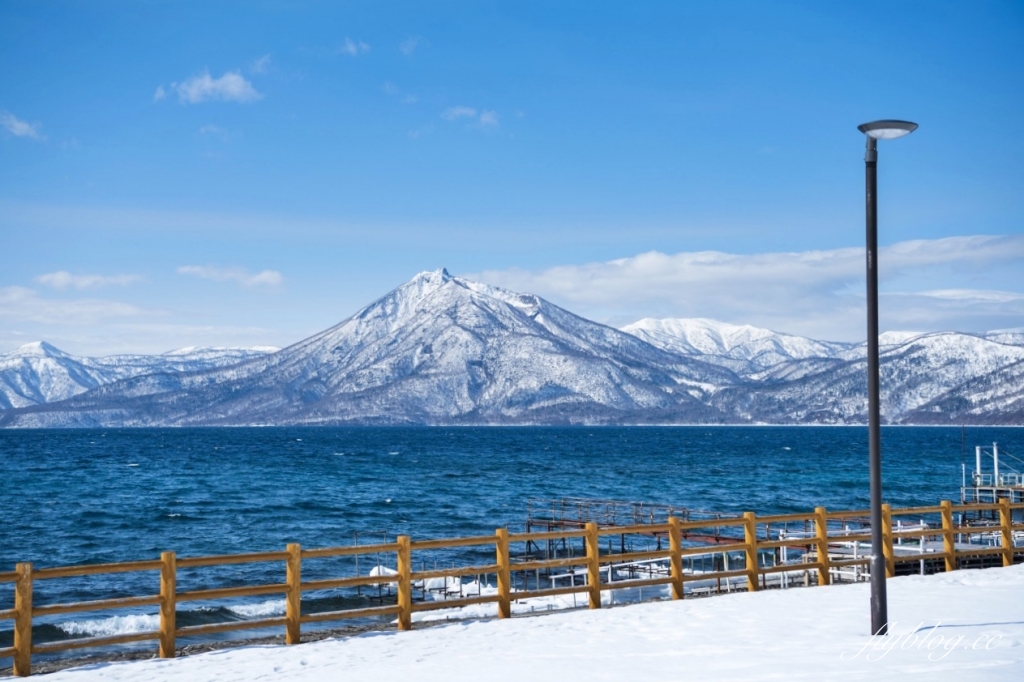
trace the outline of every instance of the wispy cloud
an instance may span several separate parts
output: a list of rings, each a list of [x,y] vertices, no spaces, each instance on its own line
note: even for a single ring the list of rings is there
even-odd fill
[[[381,88],[383,92],[394,97],[404,104],[412,104],[417,102],[419,98],[415,95],[410,93],[405,93],[396,85],[392,82],[386,81]]]
[[[253,73],[260,74],[266,73],[270,67],[272,59],[270,54],[265,54],[254,61],[251,65],[250,69]]]
[[[158,314],[126,303],[99,299],[49,299],[41,296],[34,290],[23,287],[0,287],[0,318],[21,322],[31,322],[51,325],[91,325],[102,321],[119,318],[130,318]]]
[[[79,289],[96,288],[113,285],[123,286],[144,280],[141,276],[133,274],[122,274],[110,276],[98,275],[76,275],[64,270],[36,276],[35,281],[59,290],[71,288]]]
[[[177,92],[180,101],[189,104],[195,104],[207,101],[223,101],[245,103],[261,99],[263,95],[256,90],[251,83],[237,71],[228,71],[218,78],[213,78],[207,70],[200,74],[192,77],[181,83],[171,83]]]
[[[919,296],[950,301],[963,302],[994,303],[1008,303],[1020,301],[1024,301],[1024,293],[995,290],[963,289],[944,289],[942,290],[931,290],[916,292],[900,292],[896,295]]]
[[[477,108],[459,105],[447,108],[442,111],[440,115],[442,119],[449,121],[468,120],[476,124],[479,128],[488,129],[492,129],[499,126],[499,117],[497,112],[492,110],[483,110],[478,112]]]
[[[464,106],[454,106],[445,109],[440,113],[441,118],[449,121],[453,121],[464,118],[475,118],[477,114],[477,110],[475,108]]]
[[[216,281],[232,281],[247,287],[262,286],[276,286],[282,283],[284,279],[280,272],[273,270],[266,270],[256,273],[251,273],[243,268],[225,268],[213,266],[182,266],[177,268],[177,274],[194,276],[204,279]]]
[[[739,254],[710,251],[667,254],[655,251],[616,260],[578,265],[562,265],[535,272],[517,269],[484,272],[469,276],[519,291],[538,293],[587,316],[619,325],[643,317],[708,317],[736,323],[748,323],[819,338],[863,339],[864,315],[864,248],[844,248],[832,250],[751,254]],[[1024,268],[1024,235],[1005,236],[973,236],[903,242],[881,249],[879,259],[883,283],[899,281],[901,291],[886,294],[886,304],[882,306],[883,329],[930,329],[1004,326],[1024,315],[1024,294],[966,287],[937,289],[923,286],[919,292],[904,292],[906,282],[976,277],[978,272],[1000,266],[1014,272]]]
[[[402,54],[408,57],[413,55],[419,47],[423,46],[427,43],[423,38],[417,37],[412,37],[399,44],[399,49]]]
[[[480,125],[483,127],[495,127],[499,126],[499,118],[497,112],[489,110],[485,110],[481,112],[478,120]]]
[[[162,85],[159,85],[154,92],[153,97],[153,101],[163,101],[166,97],[166,92]]]
[[[32,123],[19,119],[11,112],[4,110],[0,110],[0,126],[10,134],[16,137],[26,137],[31,139],[42,140],[46,138],[40,133],[40,123]]]
[[[370,50],[370,46],[366,43],[362,41],[356,41],[346,37],[343,42],[339,47],[337,51],[342,54],[346,54],[350,56],[355,57],[368,53]]]
[[[242,136],[241,132],[229,130],[215,124],[209,123],[201,126],[198,131],[200,135],[206,138],[218,139],[223,142],[227,143]]]

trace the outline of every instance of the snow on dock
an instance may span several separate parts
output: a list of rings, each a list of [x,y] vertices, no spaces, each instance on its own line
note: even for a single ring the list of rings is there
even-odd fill
[[[406,632],[378,632],[287,647],[241,647],[175,659],[92,665],[47,676],[51,682],[151,681],[156,682],[249,682],[284,679],[304,682],[351,679],[436,681],[552,679],[563,680],[816,680],[961,680],[984,676],[985,681],[1018,680],[1024,676],[1024,565],[896,578],[889,580],[890,637],[869,638],[868,585],[861,583],[820,588],[745,592],[708,599],[653,602],[599,610],[579,610],[538,617],[458,622]]]

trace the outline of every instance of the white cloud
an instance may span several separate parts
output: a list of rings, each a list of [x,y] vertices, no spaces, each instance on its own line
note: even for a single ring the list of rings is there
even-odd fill
[[[80,289],[101,287],[111,285],[125,286],[142,280],[142,276],[131,274],[125,274],[109,276],[97,275],[75,275],[67,271],[59,271],[36,276],[35,281],[59,290],[70,288]]]
[[[357,57],[370,51],[370,47],[367,43],[360,41],[355,41],[347,37],[346,37],[343,44],[338,49],[338,53],[347,54],[353,57]]]
[[[478,112],[476,108],[465,106],[453,106],[442,111],[440,115],[443,119],[450,121],[455,121],[463,119],[473,119],[477,126],[484,129],[497,127],[499,124],[499,117],[497,112],[492,110],[483,110]]]
[[[220,127],[216,125],[212,124],[205,124],[199,128],[199,133],[204,135],[213,134],[222,134],[226,131]]]
[[[31,123],[18,119],[15,115],[8,111],[4,110],[0,110],[0,126],[10,134],[19,137],[25,137],[38,140],[46,139],[39,133],[40,123]]]
[[[464,118],[475,118],[477,113],[476,109],[464,106],[454,106],[448,108],[441,112],[440,117],[446,120],[452,121]]]
[[[230,101],[244,103],[260,99],[264,96],[255,89],[252,84],[237,71],[226,72],[219,78],[213,79],[208,70],[179,84],[173,84],[179,96],[180,101],[184,103],[193,104],[214,100],[219,101]]]
[[[519,291],[538,293],[580,314],[618,325],[644,317],[708,317],[736,323],[747,323],[824,339],[862,339],[864,332],[864,248],[843,248],[830,250],[786,253],[740,254],[710,251],[666,254],[654,251],[623,259],[580,265],[562,265],[539,271],[515,269],[479,273],[471,277]],[[887,294],[881,309],[883,329],[932,329],[955,328],[974,331],[1012,325],[1024,315],[1024,294],[971,287],[921,287],[919,292],[905,293],[906,283],[940,281],[950,284],[970,283],[995,268],[1018,273],[1024,270],[1024,235],[955,237],[902,242],[880,250],[879,261],[883,287],[890,282],[900,283],[900,291]],[[1012,279],[1024,289],[1024,282],[1019,275]]]
[[[271,62],[271,54],[265,54],[253,62],[251,66],[251,72],[258,74],[266,73],[270,66]]]
[[[999,303],[1006,303],[1024,301],[1024,293],[1019,293],[1007,291],[966,289],[946,289],[942,290],[933,290],[909,293],[905,293],[902,295],[913,295],[958,302]]]
[[[424,39],[417,37],[412,37],[399,44],[399,49],[402,54],[406,56],[410,56],[414,54],[417,49],[422,45],[426,45]]]
[[[63,325],[28,323],[17,331],[0,328],[0,354],[29,342],[44,339],[66,352],[76,355],[95,357],[117,354],[159,354],[186,347],[250,347],[258,345],[286,345],[294,341],[297,334],[256,326],[208,325],[169,321],[167,312],[143,317],[134,317],[110,321],[97,325]]]
[[[166,92],[162,85],[159,85],[156,89],[153,95],[153,101],[163,101],[166,97]]]
[[[117,318],[130,318],[156,314],[122,302],[97,299],[84,299],[66,300],[41,298],[36,291],[22,287],[13,286],[0,288],[0,318],[21,322],[30,322],[51,325],[92,325],[102,321]]]
[[[216,281],[233,281],[245,286],[277,286],[283,282],[283,277],[280,272],[272,270],[266,270],[253,274],[242,268],[224,268],[213,266],[182,266],[177,269],[178,274],[195,276],[204,279]]]
[[[412,104],[417,102],[419,98],[415,95],[410,93],[404,93],[398,86],[391,82],[388,81],[383,84],[381,88],[383,92],[396,98],[404,104]]]

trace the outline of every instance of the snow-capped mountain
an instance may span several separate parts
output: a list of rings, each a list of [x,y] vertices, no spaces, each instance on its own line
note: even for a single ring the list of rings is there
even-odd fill
[[[274,347],[230,348],[183,348],[160,355],[118,355],[94,358],[72,356],[45,342],[33,342],[0,356],[0,410],[15,407],[24,407],[63,400],[97,387],[122,379],[149,373],[188,372],[226,366],[280,350]]]
[[[823,342],[745,325],[734,325],[706,319],[646,319],[622,328],[662,348],[731,368],[747,382],[741,385],[725,388],[714,396],[712,403],[742,419],[775,423],[861,423],[866,420],[866,343]],[[1024,334],[1018,330],[1002,330],[979,335],[951,332],[929,333],[892,330],[879,335],[883,416],[890,422],[949,423],[959,418],[975,421],[1000,420],[1024,406],[1019,400],[1022,389],[1014,380],[1024,370],[1014,369],[1024,358]]]
[[[789,335],[747,325],[735,325],[704,318],[674,319],[644,318],[621,329],[665,350],[689,356],[700,357],[706,361],[722,365],[743,374],[760,371],[787,361],[814,358],[832,358],[855,345],[835,342],[818,341],[803,337]]]
[[[999,343],[978,335],[943,332],[912,336],[899,343],[900,336],[894,336],[891,343],[880,344],[880,381],[882,418],[891,423],[986,423],[1024,423],[1024,408],[1019,381],[1020,367],[1024,361],[1024,347]],[[720,408],[754,420],[775,423],[862,423],[866,421],[866,361],[865,344],[861,344],[830,359],[809,359],[786,362],[750,377],[756,390],[725,389],[712,400]]]
[[[424,423],[593,422],[635,420],[674,421],[714,421],[728,418],[706,403],[710,393],[739,380],[729,370],[661,350],[631,335],[579,317],[540,298],[467,281],[441,270],[423,273],[336,326],[277,353],[225,368],[198,372],[141,376],[116,382],[59,403],[5,413],[3,420],[14,425],[58,425]]]
[[[865,345],[820,341],[711,320],[642,320],[621,331],[584,319],[539,298],[465,280],[440,270],[422,273],[338,325],[278,352],[235,357],[229,364],[209,356],[207,365],[169,367],[166,362],[212,352],[192,349],[132,362],[101,358],[75,364],[54,348],[37,345],[2,357],[39,355],[51,363],[33,369],[35,392],[18,389],[40,401],[72,382],[75,394],[61,401],[0,410],[0,426],[99,426],[301,424],[702,423],[864,423],[866,407]],[[1024,335],[1017,329],[984,334],[889,332],[880,336],[883,419],[891,423],[1024,423]],[[145,366],[151,369],[111,377],[100,369]]]

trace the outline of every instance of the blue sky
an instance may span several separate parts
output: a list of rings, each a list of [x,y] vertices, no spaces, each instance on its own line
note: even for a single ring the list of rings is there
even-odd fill
[[[0,352],[40,338],[76,353],[158,352],[185,345],[287,345],[341,320],[418,272],[437,268],[542,295],[577,312],[617,326],[645,316],[704,316],[837,340],[863,338],[863,140],[855,125],[878,118],[906,118],[922,124],[912,136],[880,146],[880,195],[884,329],[987,329],[1024,326],[1024,6],[1017,2],[427,3],[97,3],[5,2],[0,17]]]

